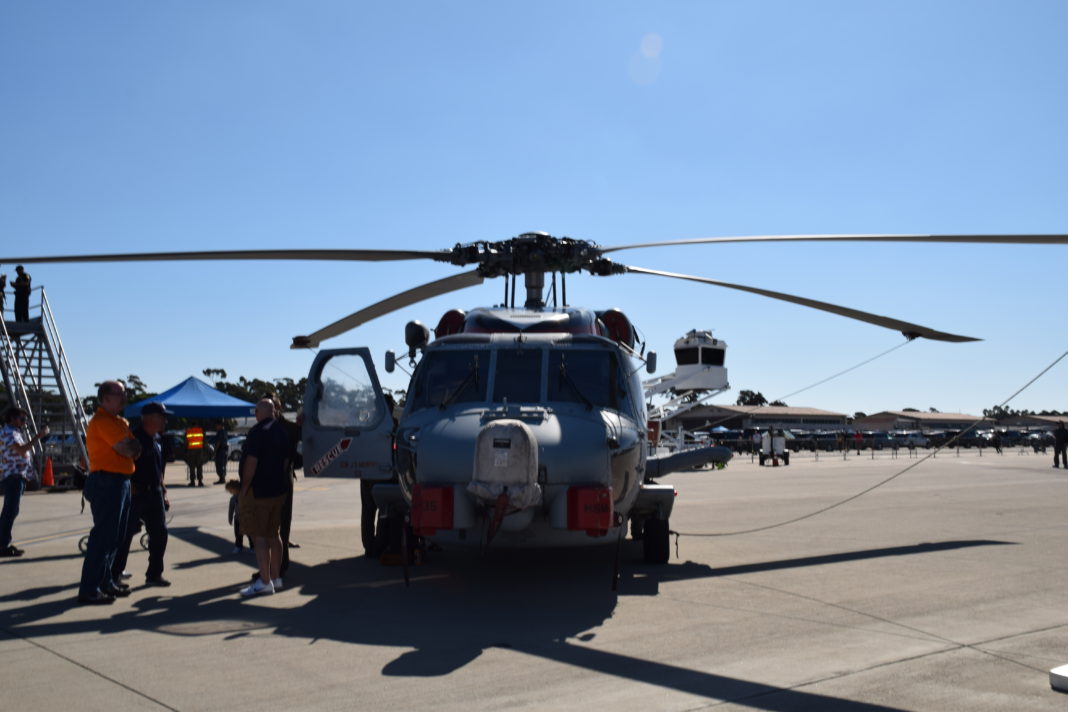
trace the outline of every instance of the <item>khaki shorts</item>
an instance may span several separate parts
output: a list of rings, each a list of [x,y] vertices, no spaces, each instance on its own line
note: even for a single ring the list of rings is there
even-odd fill
[[[252,537],[258,536],[267,537],[280,535],[281,515],[286,495],[268,498],[257,498],[250,492],[239,498],[238,516],[241,529],[244,535]]]

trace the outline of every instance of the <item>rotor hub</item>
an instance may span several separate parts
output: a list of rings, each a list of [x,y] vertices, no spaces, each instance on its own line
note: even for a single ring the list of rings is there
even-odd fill
[[[483,277],[490,278],[501,276],[553,272],[570,273],[585,269],[594,274],[604,275],[622,272],[623,268],[602,257],[603,251],[596,243],[565,237],[555,237],[543,232],[528,232],[504,241],[481,241],[455,245],[450,254],[441,259],[458,266],[477,264],[479,272]]]

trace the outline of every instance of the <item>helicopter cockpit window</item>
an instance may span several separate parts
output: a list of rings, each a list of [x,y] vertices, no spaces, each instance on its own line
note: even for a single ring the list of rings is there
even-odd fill
[[[377,423],[383,412],[381,404],[376,396],[372,381],[363,359],[357,355],[337,355],[327,361],[320,376],[321,392],[316,411],[317,422],[321,425],[331,427],[356,428],[369,427]]]
[[[497,351],[496,367],[493,388],[493,401],[500,403],[506,400],[510,403],[539,402],[540,396],[542,349],[501,349]]]
[[[604,351],[561,350],[550,352],[548,378],[548,400],[583,403],[593,407],[606,408],[625,412],[629,411],[625,373],[619,369],[615,355]]]
[[[460,350],[444,350],[427,354],[421,364],[414,383],[411,398],[413,411],[430,407],[444,407],[456,403],[485,401],[488,378],[488,354],[483,352]]]

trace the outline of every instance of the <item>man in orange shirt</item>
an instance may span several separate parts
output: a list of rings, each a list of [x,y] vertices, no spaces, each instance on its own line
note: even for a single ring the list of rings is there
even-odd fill
[[[135,459],[140,455],[141,445],[131,432],[127,421],[119,415],[126,401],[125,388],[120,381],[104,381],[98,388],[99,407],[87,426],[86,437],[90,472],[82,494],[91,504],[93,521],[83,565],[78,597],[78,604],[110,604],[118,596],[129,596],[129,586],[113,580],[112,567],[118,547],[126,531],[130,502],[130,479],[135,470]]]

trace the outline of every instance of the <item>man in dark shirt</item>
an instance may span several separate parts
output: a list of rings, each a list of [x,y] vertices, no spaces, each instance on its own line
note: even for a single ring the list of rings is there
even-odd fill
[[[13,289],[15,297],[14,306],[14,315],[15,321],[29,321],[28,310],[29,298],[31,290],[31,278],[29,274],[25,272],[22,265],[17,265],[16,270],[17,276],[13,283]]]
[[[217,475],[217,480],[216,484],[223,484],[226,480],[226,473],[227,463],[229,456],[229,435],[224,423],[220,422],[217,427],[213,441],[214,457]]]
[[[1059,457],[1061,467],[1068,468],[1068,432],[1063,421],[1059,421],[1058,426],[1054,431],[1054,462],[1053,467],[1057,469]]]
[[[145,586],[170,587],[170,582],[162,577],[164,555],[168,540],[166,521],[166,511],[170,508],[163,480],[163,457],[160,436],[166,425],[167,410],[162,403],[153,402],[145,405],[141,412],[141,424],[131,432],[141,445],[141,454],[135,461],[135,471],[131,479],[131,505],[125,537],[117,551],[112,568],[113,579],[118,581],[127,564],[129,551],[134,537],[140,530],[143,522],[149,538],[149,558]]]
[[[245,597],[274,593],[282,587],[281,569],[283,545],[280,533],[281,515],[287,491],[288,457],[290,449],[289,439],[280,423],[274,416],[274,406],[270,398],[264,398],[257,402],[255,414],[258,422],[250,431],[244,444],[241,465],[241,487],[239,495],[239,518],[244,533],[253,539],[260,577],[240,592]]]

